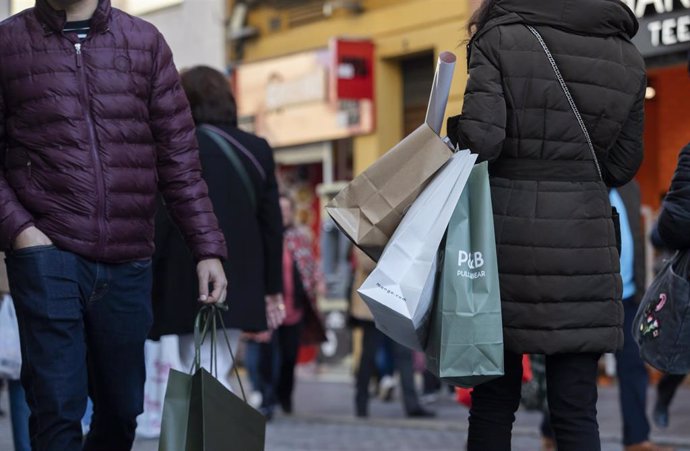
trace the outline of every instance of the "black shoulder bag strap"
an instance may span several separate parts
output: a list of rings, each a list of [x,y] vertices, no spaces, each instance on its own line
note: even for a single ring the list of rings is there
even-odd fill
[[[244,165],[233,149],[229,142],[220,135],[211,129],[202,125],[198,128],[201,131],[214,141],[223,152],[237,173],[249,197],[252,208],[255,212],[257,209],[257,200],[255,190]]]
[[[600,180],[604,183],[603,175],[595,149],[589,133],[567,85],[553,56],[541,35],[533,26],[526,25],[530,32],[536,37],[544,51],[549,61],[567,99],[584,135],[594,161]],[[620,218],[615,206],[612,210],[612,216],[616,233],[617,247],[620,254],[621,249],[621,241]]]

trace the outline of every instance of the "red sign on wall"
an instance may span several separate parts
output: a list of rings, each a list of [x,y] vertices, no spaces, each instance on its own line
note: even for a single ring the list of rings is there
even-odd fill
[[[331,71],[331,92],[333,100],[374,100],[374,44],[367,40],[333,39],[330,44],[333,61],[333,67]]]

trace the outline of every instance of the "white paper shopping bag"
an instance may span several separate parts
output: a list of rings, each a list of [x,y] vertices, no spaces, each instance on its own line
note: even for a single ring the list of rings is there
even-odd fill
[[[426,342],[436,275],[437,253],[453,212],[476,161],[477,156],[465,150],[454,155],[412,205],[386,247],[377,266],[358,291],[373,313],[377,327],[396,342],[416,350],[423,350]]]

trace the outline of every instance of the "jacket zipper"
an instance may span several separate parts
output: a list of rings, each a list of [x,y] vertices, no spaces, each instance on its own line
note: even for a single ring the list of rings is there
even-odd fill
[[[106,241],[106,232],[105,217],[106,213],[105,204],[105,185],[102,164],[96,140],[95,126],[92,117],[85,71],[84,68],[82,52],[82,43],[74,43],[74,47],[76,52],[76,63],[77,67],[80,71],[80,82],[82,94],[82,106],[85,111],[85,116],[89,133],[91,154],[94,162],[94,169],[96,180],[97,202],[98,239],[97,254],[99,260],[103,257]]]

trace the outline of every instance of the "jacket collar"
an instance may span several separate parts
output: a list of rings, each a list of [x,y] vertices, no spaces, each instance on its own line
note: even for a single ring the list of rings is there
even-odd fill
[[[639,24],[632,11],[619,0],[498,0],[491,14],[492,18],[482,29],[478,34],[483,34],[496,26],[514,23],[522,23],[535,26],[544,25],[566,30],[577,34],[601,36],[611,36],[615,35],[630,39],[635,36],[639,28]]]
[[[57,11],[49,4],[47,0],[36,0],[34,11],[35,16],[42,25],[46,31],[51,31],[57,33],[62,33],[66,20],[66,15],[64,11]],[[102,32],[107,31],[112,9],[110,0],[99,0],[98,6],[91,19],[91,30],[94,32]]]

